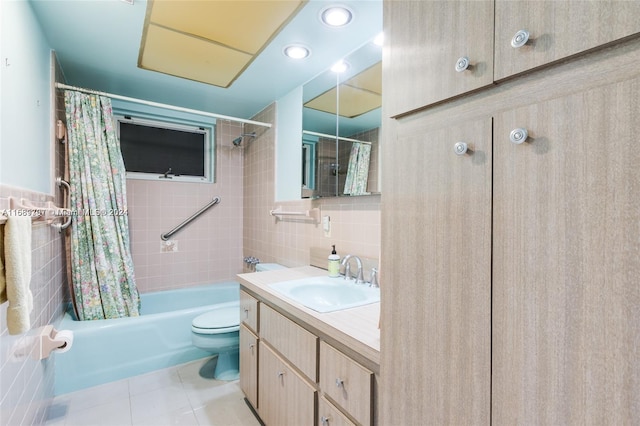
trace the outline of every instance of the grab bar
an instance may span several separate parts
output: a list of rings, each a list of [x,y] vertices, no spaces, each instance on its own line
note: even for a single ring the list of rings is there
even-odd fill
[[[181,229],[199,216],[211,207],[220,202],[220,197],[215,197],[212,201],[203,207],[191,216],[185,220],[180,224],[170,231],[164,234],[161,234],[161,239],[164,241],[168,240],[170,237]]]
[[[70,204],[70,190],[71,190],[69,182],[65,181],[62,177],[56,177],[56,183],[58,187],[65,187],[67,191],[67,196]],[[60,223],[52,224],[51,226],[58,230],[59,234],[60,233],[71,225],[72,218],[70,214],[65,223],[61,224]]]

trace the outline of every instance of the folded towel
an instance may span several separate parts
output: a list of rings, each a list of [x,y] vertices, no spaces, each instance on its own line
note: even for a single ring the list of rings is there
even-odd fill
[[[9,333],[13,335],[24,333],[30,329],[30,314],[33,309],[33,298],[29,286],[31,278],[31,217],[10,216],[5,224],[4,237],[4,255],[7,298],[9,302],[7,313],[7,326]]]
[[[1,304],[7,301],[6,289],[6,285],[4,265],[4,256],[3,243],[4,237],[3,226],[0,226],[0,304]]]

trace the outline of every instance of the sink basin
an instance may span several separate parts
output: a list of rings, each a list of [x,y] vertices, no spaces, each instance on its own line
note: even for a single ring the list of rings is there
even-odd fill
[[[280,282],[269,286],[282,295],[318,312],[324,313],[351,308],[368,304],[375,303],[380,301],[380,293],[379,288],[372,288],[365,284],[355,284],[354,281],[346,281],[342,278],[315,277]]]

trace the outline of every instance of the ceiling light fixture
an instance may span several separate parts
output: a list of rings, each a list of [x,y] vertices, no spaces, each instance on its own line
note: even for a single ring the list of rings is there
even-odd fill
[[[285,47],[283,50],[284,55],[290,58],[295,59],[302,59],[306,58],[311,55],[310,49],[302,45],[297,44],[293,44]]]
[[[378,46],[383,46],[384,38],[384,33],[381,32],[374,38],[373,43]]]
[[[331,71],[332,71],[336,73],[342,73],[349,69],[350,68],[350,64],[344,60],[340,60],[340,61],[336,63],[331,67]]]
[[[331,27],[342,27],[350,23],[353,17],[352,11],[348,8],[344,6],[330,6],[325,8],[321,12],[320,17],[323,23]]]

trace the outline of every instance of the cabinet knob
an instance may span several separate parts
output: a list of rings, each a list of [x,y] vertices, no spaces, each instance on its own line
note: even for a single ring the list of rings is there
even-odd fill
[[[523,29],[524,30],[519,30],[513,37],[511,41],[511,46],[514,48],[519,48],[525,45],[529,40],[530,35],[528,31]]]
[[[528,136],[528,132],[526,129],[522,128],[516,128],[511,131],[509,137],[511,142],[515,144],[521,144],[527,140]]]
[[[342,379],[338,378],[336,380],[336,387],[343,387],[344,385],[344,381]]]
[[[283,371],[279,371],[278,373],[277,371],[277,377],[279,378],[283,378],[285,373]]]
[[[462,72],[468,69],[470,66],[469,58],[465,56],[458,58],[456,62],[455,69],[458,72]]]
[[[466,154],[468,150],[468,144],[464,142],[457,142],[454,146],[454,150],[455,154],[460,155],[460,156]]]
[[[322,416],[321,418],[321,422],[323,426],[325,426],[329,425],[330,418],[325,416]]]

